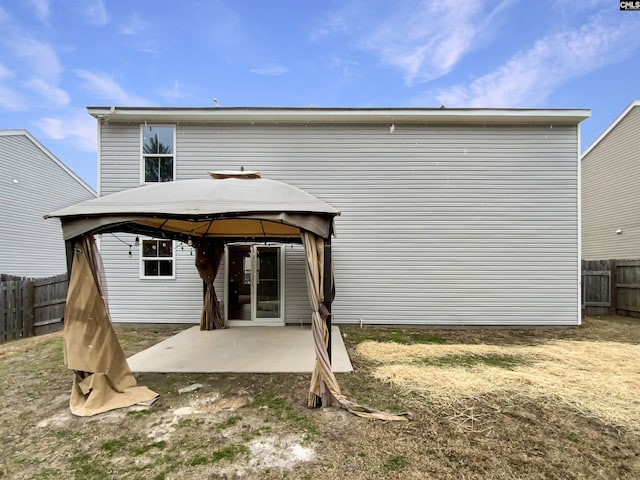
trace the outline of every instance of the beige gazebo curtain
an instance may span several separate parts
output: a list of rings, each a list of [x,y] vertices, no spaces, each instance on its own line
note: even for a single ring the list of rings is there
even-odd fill
[[[339,387],[331,369],[330,361],[327,350],[329,335],[325,320],[320,312],[324,298],[324,281],[331,281],[323,278],[324,258],[324,239],[304,230],[301,234],[307,259],[307,288],[310,305],[312,309],[312,329],[316,358],[316,362],[311,381],[308,402],[309,407],[329,406],[333,404],[334,396],[332,392],[340,394]],[[328,390],[325,378],[333,379],[333,384]]]
[[[224,253],[224,244],[221,242],[215,242],[211,241],[201,243],[196,246],[196,258],[195,263],[200,276],[205,283],[206,289],[200,323],[200,330],[211,330],[224,328],[224,321],[221,316],[219,305],[214,286],[214,282]]]
[[[63,339],[65,364],[75,372],[70,401],[70,407],[72,414],[80,416],[88,416],[140,403],[151,402],[159,395],[145,387],[137,386],[137,382],[130,369],[112,326],[106,300],[102,262],[92,234],[88,233],[75,242],[64,320],[64,335]]]
[[[323,304],[324,298],[324,282],[333,282],[332,278],[323,278],[325,259],[324,250],[325,240],[311,232],[301,231],[302,240],[305,250],[307,262],[307,287],[310,304],[312,311],[312,329],[316,361],[312,376],[308,398],[308,406],[313,408],[322,406],[327,407],[335,404],[358,416],[376,419],[405,421],[410,417],[409,413],[392,414],[367,408],[348,400],[341,392],[336,378],[332,370],[329,356],[327,350],[329,339],[329,332],[325,320],[329,312]],[[330,269],[332,275],[334,269]]]

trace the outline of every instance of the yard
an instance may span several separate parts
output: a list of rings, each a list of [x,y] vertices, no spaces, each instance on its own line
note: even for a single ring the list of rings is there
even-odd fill
[[[87,418],[71,417],[67,406],[72,374],[63,366],[61,333],[0,344],[0,391],[3,399],[0,420],[0,478],[61,479],[155,478],[262,479],[385,479],[389,478],[486,479],[638,479],[640,470],[640,320],[617,318],[586,319],[580,328],[448,330],[421,329],[341,328],[356,372],[337,376],[348,398],[374,408],[414,413],[411,421],[390,423],[361,419],[339,409],[310,410],[305,407],[309,375],[187,374],[139,374],[138,381],[162,395],[151,408],[136,407]],[[118,329],[117,334],[128,356],[176,332],[168,327]],[[198,382],[201,389],[179,395],[179,389]]]

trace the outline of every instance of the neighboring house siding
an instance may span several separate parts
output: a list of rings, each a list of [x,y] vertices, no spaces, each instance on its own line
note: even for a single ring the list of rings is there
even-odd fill
[[[26,134],[0,132],[0,203],[2,214],[2,222],[0,226],[0,273],[28,277],[43,277],[65,273],[67,268],[65,248],[60,221],[56,219],[44,220],[43,215],[58,209],[95,197],[90,188],[82,184],[46,153]]]
[[[586,260],[609,259],[640,258],[640,106],[634,108],[596,145],[583,157],[581,164],[582,188],[582,258]],[[622,229],[622,234],[616,234],[617,229]]]
[[[396,124],[393,129],[383,125],[181,125],[177,126],[176,142],[177,179],[200,178],[210,169],[258,169],[264,177],[293,184],[343,211],[337,219],[333,250],[337,291],[333,310],[335,322],[341,323],[464,325],[488,325],[577,324],[578,316],[577,127],[554,127],[470,126],[443,127]],[[290,324],[309,321],[302,249],[287,247],[286,320]],[[139,135],[139,125],[123,127],[108,126],[102,131],[103,153],[124,136]],[[123,182],[114,185],[103,175],[103,191],[115,191]],[[127,170],[139,171],[139,155]],[[172,301],[181,302],[182,286],[179,294],[172,294]],[[159,311],[164,321],[179,321]]]

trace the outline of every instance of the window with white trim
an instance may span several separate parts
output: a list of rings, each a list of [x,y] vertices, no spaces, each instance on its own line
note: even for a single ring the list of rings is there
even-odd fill
[[[142,183],[153,183],[173,181],[175,178],[175,126],[148,126],[144,125],[142,128],[142,166],[141,170]]]
[[[160,239],[142,239],[140,244],[141,252],[141,278],[175,278],[174,272],[175,262],[175,248],[172,240]]]

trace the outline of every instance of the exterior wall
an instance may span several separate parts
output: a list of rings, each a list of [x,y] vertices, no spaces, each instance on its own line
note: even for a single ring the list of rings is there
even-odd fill
[[[633,108],[607,135],[584,156],[581,161],[582,191],[582,256],[584,260],[640,258],[640,178],[640,106]],[[622,234],[615,234],[618,229],[622,230]]]
[[[141,185],[140,178],[141,150],[140,125],[120,125],[104,124],[100,127],[101,142],[99,154],[100,158],[99,169],[99,195],[102,196]]]
[[[186,245],[184,250],[176,248],[175,279],[140,279],[140,248],[132,246],[132,256],[128,255],[128,245],[134,245],[135,235],[117,233],[101,235],[100,248],[106,273],[109,307],[113,322],[156,323],[199,323],[203,296],[202,282],[194,265],[195,253],[191,255],[190,249]]]
[[[192,125],[181,123],[176,127],[176,179],[201,178],[210,169],[257,169],[264,177],[287,182],[316,196],[344,212],[336,221],[337,237],[332,240],[337,294],[333,308],[335,323],[443,325],[562,325],[578,323],[578,237],[577,126],[425,126],[405,124],[387,125]],[[126,276],[134,276],[130,298],[123,287],[118,300],[154,303],[157,309],[144,311],[130,321],[182,321],[186,312],[199,311],[202,292],[192,263],[174,280],[158,281],[143,295],[136,291],[138,262],[127,268],[126,248],[121,243],[119,256],[107,267],[120,273],[108,285],[121,283]],[[102,193],[139,185],[139,125],[104,125],[101,134]],[[302,248],[286,247],[286,323],[309,322]],[[185,281],[197,291],[198,301],[188,294]],[[164,307],[174,304],[178,317]]]
[[[60,221],[56,219],[44,220],[43,215],[58,209],[95,197],[90,188],[75,178],[25,133],[0,132],[0,204],[2,215],[2,222],[0,226],[0,273],[28,277],[43,277],[65,273],[67,269],[64,243]]]

